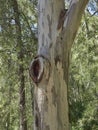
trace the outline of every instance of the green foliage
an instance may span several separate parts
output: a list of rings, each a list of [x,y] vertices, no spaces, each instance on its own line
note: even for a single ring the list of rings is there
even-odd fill
[[[0,120],[0,130],[6,130],[4,129],[13,130],[18,130],[19,128],[19,81],[18,64],[22,64],[24,68],[25,70],[25,83],[26,89],[25,87],[26,97],[26,110],[27,118],[28,130],[31,130],[32,128],[33,123],[32,104],[31,89],[32,91],[33,87],[30,83],[30,80],[28,75],[29,69],[28,67],[32,59],[36,52],[36,46],[37,40],[34,33],[36,32],[36,28],[34,28],[34,26],[37,20],[36,17],[37,17],[36,12],[35,6],[32,2],[25,0],[27,1],[18,1],[20,17],[21,26],[22,30],[21,29],[22,37],[22,43],[24,54],[24,58],[22,63],[21,62],[18,58],[18,54],[21,48],[18,47],[17,42],[17,38],[14,13],[13,8],[12,1],[10,0],[2,0],[0,6],[0,71]]]
[[[83,18],[81,25],[81,27],[77,35],[77,37],[73,46],[72,51],[71,61],[70,72],[70,87],[69,91],[70,95],[69,99],[70,109],[70,119],[72,126],[72,130],[78,129],[79,130],[97,130],[98,128],[98,105],[98,81],[98,38],[98,17],[95,16],[91,17],[91,15],[86,14]]]

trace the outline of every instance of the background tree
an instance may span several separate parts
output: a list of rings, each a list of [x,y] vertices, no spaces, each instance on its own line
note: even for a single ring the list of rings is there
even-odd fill
[[[25,80],[23,81],[26,87],[25,88],[26,99],[25,100],[26,104],[26,108],[25,109],[28,116],[26,116],[27,120],[27,125],[28,129],[32,129],[32,122],[33,122],[31,101],[30,91],[33,87],[32,86],[29,82],[28,71],[28,65],[30,62],[30,56],[33,56],[35,52],[36,48],[36,38],[34,37],[34,33],[33,31],[34,27],[32,27],[35,22],[36,22],[35,17],[36,17],[36,13],[35,13],[33,18],[31,17],[30,17],[34,11],[32,12],[34,6],[33,3],[32,3],[25,1],[18,2],[19,21],[21,24],[21,36],[18,38],[17,39],[17,34],[19,37],[19,33],[17,33],[16,29],[17,23],[16,25],[15,18],[16,12],[14,12],[13,7],[14,6],[16,6],[16,4],[13,4],[12,1],[9,1],[5,0],[4,2],[3,0],[0,8],[0,34],[0,41],[1,39],[0,48],[0,57],[1,79],[0,77],[1,85],[0,89],[1,91],[1,95],[0,97],[2,102],[1,105],[1,109],[0,118],[1,122],[0,129],[9,129],[7,130],[19,129],[19,117],[21,114],[19,111],[19,87],[20,81],[18,67],[21,63],[24,70],[24,74]],[[19,53],[22,48],[24,54],[23,61],[19,60]],[[23,15],[22,11],[25,5],[26,4],[28,11],[28,12],[25,10]],[[21,38],[23,47],[21,48],[19,42],[16,42],[20,39],[19,38]],[[32,55],[32,51],[33,49],[34,53]],[[29,16],[29,21],[28,19]]]

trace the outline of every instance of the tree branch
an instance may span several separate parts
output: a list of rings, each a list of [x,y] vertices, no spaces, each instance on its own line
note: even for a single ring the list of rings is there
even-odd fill
[[[84,13],[84,18],[86,29],[87,33],[87,37],[89,34],[89,28],[86,16]]]
[[[67,13],[66,16],[64,23],[64,39],[68,39],[66,40],[71,42],[66,44],[70,44],[68,46],[72,47],[71,46],[74,40],[79,26],[82,16],[82,15],[84,11],[85,7],[87,4],[89,0],[71,0],[71,2]]]
[[[31,27],[27,18],[23,12],[21,12],[21,13],[25,20],[29,29],[34,40],[38,40],[37,39],[35,35],[31,28]]]

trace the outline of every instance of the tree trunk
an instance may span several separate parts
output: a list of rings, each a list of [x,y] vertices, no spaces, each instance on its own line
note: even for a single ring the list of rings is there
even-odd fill
[[[19,93],[20,95],[20,105],[19,103],[20,107],[20,130],[27,130],[27,126],[26,113],[25,98],[25,82],[24,67],[23,63],[24,57],[23,43],[21,37],[22,39],[21,30],[20,18],[20,14],[19,12],[17,0],[14,0],[13,3],[13,8],[15,16],[16,31],[17,46],[18,51],[19,50],[18,54],[18,58],[19,64],[18,63],[19,67],[19,81],[20,85],[19,83],[20,87],[19,85],[20,89]]]
[[[68,79],[69,63],[69,59],[71,47],[77,32],[83,12],[88,0],[72,0],[69,7],[68,12],[64,7],[64,0],[39,0],[38,5],[39,18],[38,21],[38,45],[39,43],[38,50],[38,54],[32,62],[30,66],[30,75],[32,79],[35,83],[34,100],[34,118],[35,116],[34,130],[69,130],[69,126],[68,107],[68,92],[67,94],[68,88],[67,90],[68,84]]]

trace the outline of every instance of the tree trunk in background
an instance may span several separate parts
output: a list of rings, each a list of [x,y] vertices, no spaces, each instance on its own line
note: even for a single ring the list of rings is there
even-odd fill
[[[69,58],[72,44],[75,38],[80,22],[83,12],[88,1],[89,0],[72,0],[69,7],[68,11],[64,9],[64,0],[39,0],[38,3],[38,10],[39,14],[38,23],[38,54],[32,62],[30,66],[30,75],[34,82],[35,82],[34,101],[34,115],[35,119],[34,130],[69,130],[69,126],[68,105],[68,92],[67,94],[68,88],[67,90],[68,84],[68,80],[69,62]]]
[[[27,126],[26,113],[25,98],[25,83],[24,68],[23,62],[24,56],[23,43],[21,37],[22,39],[21,30],[20,18],[19,15],[20,15],[19,12],[17,0],[13,0],[13,8],[15,16],[16,31],[17,46],[18,51],[19,50],[18,54],[19,66],[19,83],[20,87],[19,85],[20,89],[19,93],[20,95],[20,105],[19,103],[20,111],[20,130],[27,130]]]
[[[8,106],[9,112],[7,114],[7,119],[6,126],[6,130],[10,130],[11,128],[10,120],[11,116],[10,111],[11,113],[10,107],[11,107],[12,93],[12,85],[8,80],[9,88],[8,96],[8,100],[9,108]],[[8,64],[8,68],[9,78],[11,75],[10,76],[11,69],[11,57],[9,55]]]

